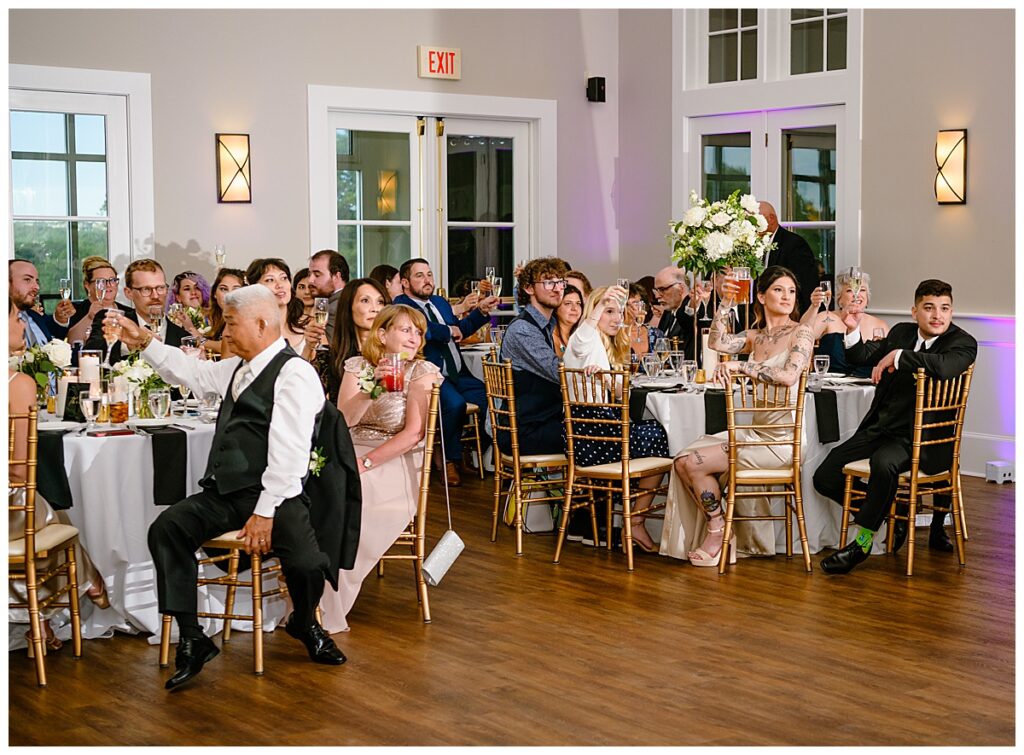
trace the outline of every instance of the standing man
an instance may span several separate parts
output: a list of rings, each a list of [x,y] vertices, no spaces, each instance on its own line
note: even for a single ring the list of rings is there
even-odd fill
[[[10,314],[22,320],[24,324],[25,347],[29,348],[47,343],[53,338],[62,339],[66,337],[71,316],[74,314],[74,306],[70,301],[62,300],[58,305],[54,315],[43,315],[34,310],[40,289],[38,272],[34,264],[25,260],[9,260],[9,298],[14,310]]]
[[[854,519],[859,528],[852,543],[821,561],[821,567],[827,574],[845,574],[868,558],[874,535],[885,520],[897,489],[899,474],[910,470],[916,390],[915,370],[923,367],[930,376],[942,380],[950,379],[964,372],[977,358],[977,342],[971,335],[952,323],[952,290],[950,284],[931,278],[918,284],[911,313],[914,322],[896,324],[883,340],[863,342],[859,327],[863,314],[862,304],[848,307],[843,318],[847,331],[845,340],[847,361],[852,365],[875,364],[871,379],[877,386],[871,406],[854,435],[831,451],[814,473],[814,487],[821,494],[841,504],[844,496],[843,466],[853,461],[869,458],[871,472],[864,501]],[[946,470],[951,462],[951,446],[936,447],[938,454],[929,454],[927,447],[922,450],[921,469],[926,473]],[[934,512],[928,547],[942,551],[954,550],[943,528],[944,513]],[[906,540],[907,523],[897,522],[895,537],[897,549]]]
[[[467,403],[475,403],[486,414],[486,390],[484,384],[469,372],[458,345],[462,339],[471,335],[489,322],[489,312],[498,302],[497,297],[483,298],[471,312],[460,319],[455,316],[450,305],[444,298],[434,295],[435,286],[433,274],[428,262],[421,258],[413,258],[402,264],[399,273],[404,293],[395,298],[394,303],[412,306],[423,312],[427,320],[426,344],[424,350],[425,357],[440,368],[445,378],[441,385],[440,404],[444,445],[447,461],[445,472],[450,486],[461,486],[460,466],[468,472],[464,462],[461,439],[466,420]]]
[[[155,567],[160,612],[176,617],[180,637],[175,660],[176,670],[164,686],[171,691],[193,678],[220,650],[203,632],[197,617],[197,549],[209,538],[237,529],[247,553],[266,554],[272,550],[279,558],[294,610],[284,629],[304,644],[312,661],[337,666],[347,660],[315,619],[314,612],[322,595],[329,558],[321,549],[310,521],[309,500],[302,489],[309,467],[316,418],[324,404],[323,391],[315,369],[292,350],[281,336],[281,317],[275,296],[265,287],[255,283],[225,295],[223,338],[236,356],[217,362],[194,359],[160,342],[125,316],[113,316],[122,327],[121,339],[131,348],[142,348],[142,355],[167,382],[189,385],[199,396],[212,391],[223,397],[209,459],[197,493],[165,509],[150,527],[148,540]]]
[[[328,343],[332,341],[338,303],[341,292],[349,279],[349,266],[347,261],[340,253],[327,249],[316,252],[310,259],[309,266],[309,285],[313,292],[314,297],[329,298],[328,319],[325,332]],[[307,333],[311,332],[308,327]]]
[[[767,223],[765,234],[769,236],[769,242],[774,242],[777,246],[769,254],[765,264],[765,269],[773,265],[781,265],[794,273],[797,277],[800,313],[805,312],[810,305],[811,292],[818,286],[818,263],[806,241],[800,236],[781,227],[774,206],[766,201],[760,201],[759,206],[760,214],[764,216]]]
[[[124,294],[134,308],[126,308],[118,304],[125,317],[152,330],[156,338],[170,346],[180,346],[182,338],[191,335],[164,315],[168,288],[162,266],[154,259],[140,259],[132,262],[126,267]],[[107,311],[101,309],[93,319],[90,334],[84,348],[106,351],[107,345],[103,337],[103,321]],[[128,354],[120,339],[110,347],[110,364],[114,364]]]

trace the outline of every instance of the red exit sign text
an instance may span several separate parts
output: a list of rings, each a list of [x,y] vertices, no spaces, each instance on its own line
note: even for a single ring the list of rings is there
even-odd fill
[[[418,74],[419,78],[461,79],[461,50],[457,48],[445,48],[420,45],[418,49]]]

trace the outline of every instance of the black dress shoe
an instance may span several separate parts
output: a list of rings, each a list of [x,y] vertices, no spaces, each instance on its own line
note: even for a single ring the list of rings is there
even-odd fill
[[[893,553],[898,552],[906,542],[908,534],[908,523],[905,521],[896,521],[894,525],[894,532]]]
[[[314,662],[329,665],[340,665],[346,662],[346,657],[318,622],[312,621],[308,629],[304,631],[297,628],[293,617],[285,625],[286,632],[291,636],[301,641],[305,646],[310,657]]]
[[[823,571],[828,574],[846,574],[859,564],[865,561],[869,556],[856,541],[852,541],[849,545],[821,561],[820,565]]]
[[[954,545],[948,536],[944,528],[940,527],[930,529],[929,544],[929,549],[941,552],[952,552],[955,550]]]
[[[174,690],[197,675],[202,669],[204,665],[218,655],[220,651],[210,638],[204,635],[199,638],[182,638],[177,647],[175,661],[176,673],[165,682],[165,689]]]

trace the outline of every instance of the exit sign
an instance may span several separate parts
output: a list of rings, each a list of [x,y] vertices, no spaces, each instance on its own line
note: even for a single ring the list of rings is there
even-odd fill
[[[457,48],[446,48],[418,45],[418,74],[419,78],[461,79],[461,50]]]

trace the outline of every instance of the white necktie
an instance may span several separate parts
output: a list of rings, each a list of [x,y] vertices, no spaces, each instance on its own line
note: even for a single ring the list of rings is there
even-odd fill
[[[252,372],[249,364],[245,364],[240,368],[236,374],[232,390],[233,399],[237,401],[238,397],[252,381]]]

